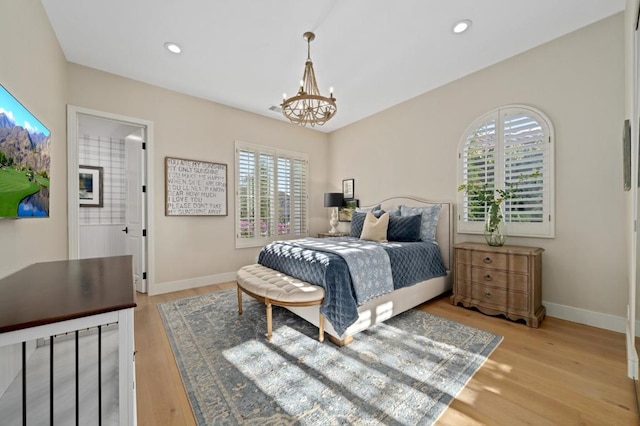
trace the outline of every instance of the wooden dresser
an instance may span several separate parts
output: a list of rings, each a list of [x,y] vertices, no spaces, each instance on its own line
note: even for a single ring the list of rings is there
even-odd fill
[[[537,328],[547,312],[541,302],[542,248],[518,246],[493,247],[480,243],[459,243],[454,246],[454,283],[451,303],[455,305],[461,304],[466,307],[475,307],[483,313],[491,315],[503,315],[512,320],[523,319],[528,326]]]

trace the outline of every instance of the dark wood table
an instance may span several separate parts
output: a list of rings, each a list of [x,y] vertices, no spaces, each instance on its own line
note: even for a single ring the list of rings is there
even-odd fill
[[[129,308],[136,307],[133,282],[132,255],[100,258],[36,263],[0,280],[0,333],[32,327]]]

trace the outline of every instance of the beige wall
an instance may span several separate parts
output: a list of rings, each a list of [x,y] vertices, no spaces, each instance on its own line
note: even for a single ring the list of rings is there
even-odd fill
[[[327,185],[328,135],[196,98],[74,64],[68,64],[68,102],[73,105],[149,120],[154,123],[154,187],[150,188],[156,200],[153,206],[155,250],[155,281],[158,288],[152,291],[162,291],[162,284],[213,276],[233,272],[243,265],[254,262],[259,249],[235,249],[234,229],[234,141],[238,140],[308,153],[310,162],[310,196],[311,230],[316,232],[326,227],[326,210],[322,205],[322,195]],[[164,212],[164,160],[166,156],[224,163],[228,164],[228,190],[229,214],[225,217],[165,217]]]
[[[622,187],[622,161],[621,132],[625,106],[623,14],[619,14],[415,98],[330,134],[330,174],[340,178],[355,177],[356,195],[367,204],[395,194],[414,195],[437,200],[456,201],[456,152],[460,137],[471,122],[486,112],[506,104],[528,104],[545,112],[555,125],[556,195],[556,239],[510,238],[508,243],[544,247],[543,299],[548,303],[584,309],[622,317],[626,316],[627,277],[625,199]],[[455,241],[478,240],[478,236],[457,233]]]
[[[0,278],[36,262],[65,259],[67,255],[66,136],[66,61],[40,2],[36,0],[0,0],[0,39],[2,43],[2,58],[0,62],[0,83],[51,131],[51,167],[50,218],[10,220],[0,218]]]

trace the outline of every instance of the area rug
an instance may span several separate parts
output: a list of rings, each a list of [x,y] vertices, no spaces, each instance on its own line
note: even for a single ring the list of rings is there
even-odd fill
[[[433,424],[500,342],[502,337],[414,309],[358,334],[350,345],[340,348],[329,342],[318,343],[316,328],[283,308],[273,307],[273,337],[271,342],[266,340],[265,304],[243,295],[243,315],[237,313],[237,296],[235,290],[225,290],[158,305],[198,425],[240,424],[247,425],[315,425],[336,424],[396,425]]]

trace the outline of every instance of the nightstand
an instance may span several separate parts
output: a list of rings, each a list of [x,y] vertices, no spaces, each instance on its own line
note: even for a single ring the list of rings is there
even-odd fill
[[[333,233],[333,234],[326,232],[328,233],[318,233],[318,238],[340,237],[348,236],[350,234],[344,233],[339,233],[341,232]]]
[[[541,303],[542,248],[518,246],[510,246],[494,247],[479,243],[461,243],[454,245],[454,283],[451,303],[455,305],[461,304],[466,307],[474,307],[488,315],[503,315],[512,320],[524,320],[528,326],[537,328],[546,314],[546,309]]]

